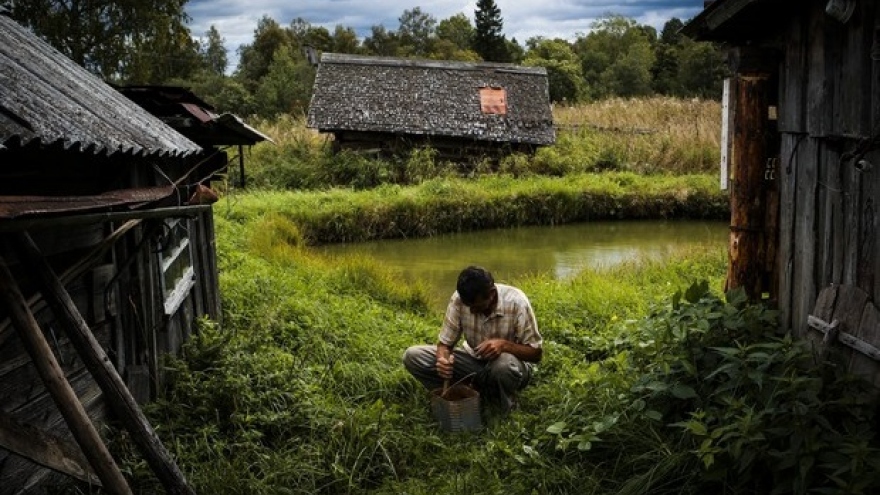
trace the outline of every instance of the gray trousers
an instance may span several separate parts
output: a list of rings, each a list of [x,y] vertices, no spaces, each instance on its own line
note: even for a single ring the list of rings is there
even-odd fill
[[[498,402],[501,407],[509,410],[514,404],[514,394],[525,387],[531,379],[533,365],[522,361],[509,353],[503,353],[497,358],[491,361],[475,358],[460,347],[454,350],[453,377],[450,381],[450,385],[460,382],[473,384],[487,400]],[[443,386],[443,379],[439,376],[436,366],[436,345],[416,345],[408,348],[404,353],[403,361],[404,367],[430,391]]]

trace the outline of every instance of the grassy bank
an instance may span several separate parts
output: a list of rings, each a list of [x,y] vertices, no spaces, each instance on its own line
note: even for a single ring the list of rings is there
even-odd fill
[[[218,214],[230,220],[243,219],[270,214],[289,220],[307,243],[314,244],[390,238],[430,236],[445,233],[530,225],[549,225],[609,219],[646,219],[661,218],[722,219],[730,217],[727,194],[719,190],[716,179],[707,175],[649,177],[630,173],[572,174],[565,177],[531,177],[526,179],[492,176],[470,179],[448,178],[431,180],[416,186],[386,186],[364,191],[345,189],[306,192],[270,191],[227,195],[216,207]]]
[[[718,102],[657,97],[645,99],[613,99],[571,107],[554,107],[554,122],[557,127],[557,141],[554,145],[542,148],[533,156],[519,155],[510,156],[497,163],[487,160],[466,164],[449,163],[438,160],[430,150],[420,150],[394,159],[378,160],[349,153],[332,154],[329,137],[307,128],[304,118],[283,117],[273,121],[258,122],[254,125],[275,141],[258,145],[247,155],[248,184],[260,188],[297,189],[317,189],[333,186],[370,188],[385,184],[416,184],[436,178],[496,174],[516,177],[537,176],[559,176],[605,171],[621,171],[646,175],[667,174],[716,174],[719,161],[721,108]],[[237,183],[237,169],[232,169],[232,183]]]
[[[281,216],[252,213],[232,219],[216,216],[224,313],[223,327],[207,321],[186,347],[184,358],[165,363],[171,385],[164,397],[148,407],[148,415],[199,494],[391,494],[484,493],[491,494],[722,493],[804,493],[803,487],[880,488],[871,408],[855,385],[829,368],[810,366],[807,350],[776,332],[774,312],[745,305],[737,296],[728,304],[719,299],[726,258],[725,249],[686,251],[663,262],[637,261],[605,270],[588,270],[565,282],[540,276],[511,281],[530,294],[545,341],[545,358],[533,384],[521,397],[521,407],[506,418],[486,417],[486,430],[473,434],[441,434],[429,411],[427,392],[403,370],[399,358],[408,345],[434,342],[442,314],[429,308],[423,289],[402,284],[390,270],[365,258],[324,259],[298,242],[293,224]],[[158,485],[126,441],[113,443],[139,491],[159,491]]]

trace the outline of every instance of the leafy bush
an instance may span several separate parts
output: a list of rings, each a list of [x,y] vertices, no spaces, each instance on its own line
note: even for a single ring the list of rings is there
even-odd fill
[[[601,420],[555,422],[546,431],[557,436],[559,449],[574,445],[580,450],[591,450],[596,441],[633,440],[631,432],[642,432],[652,439],[643,455],[655,460],[657,468],[648,468],[630,479],[621,491],[627,493],[865,493],[880,490],[880,457],[875,418],[877,404],[864,382],[847,375],[844,367],[828,362],[816,364],[808,344],[779,332],[776,312],[761,305],[748,305],[742,291],[727,293],[727,303],[709,292],[706,282],[692,285],[685,294],[675,294],[672,305],[649,316],[615,342],[615,349],[630,356],[628,363],[642,374],[618,408]],[[637,466],[639,453],[633,452],[631,462]]]

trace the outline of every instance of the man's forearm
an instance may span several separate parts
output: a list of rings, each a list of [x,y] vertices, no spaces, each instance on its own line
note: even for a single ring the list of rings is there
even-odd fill
[[[542,348],[538,348],[527,345],[509,342],[506,351],[523,361],[530,362],[539,362],[543,356]]]

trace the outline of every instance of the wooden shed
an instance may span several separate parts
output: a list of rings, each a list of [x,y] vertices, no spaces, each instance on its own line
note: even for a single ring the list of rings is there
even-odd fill
[[[110,493],[131,493],[97,431],[108,418],[124,427],[169,493],[193,493],[138,406],[154,397],[162,384],[162,355],[178,352],[202,316],[219,320],[220,312],[214,238],[210,182],[227,167],[227,154],[208,138],[196,143],[69,59],[0,12],[0,493],[27,493],[69,477],[104,486]]]
[[[685,26],[684,33],[696,39],[722,42],[729,46],[731,77],[725,84],[722,183],[730,186],[732,214],[728,284],[745,287],[753,299],[765,298],[779,305],[782,327],[815,342],[818,350],[836,341],[852,369],[880,386],[880,314],[877,309],[880,292],[880,243],[878,239],[878,208],[880,201],[880,3],[875,0],[715,0]]]
[[[540,67],[523,67],[510,64],[461,62],[361,56],[323,53],[320,58],[308,113],[308,126],[334,135],[336,148],[392,154],[421,146],[433,146],[443,157],[456,158],[489,155],[514,151],[533,152],[537,147],[552,144],[555,138],[546,70]]]

